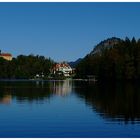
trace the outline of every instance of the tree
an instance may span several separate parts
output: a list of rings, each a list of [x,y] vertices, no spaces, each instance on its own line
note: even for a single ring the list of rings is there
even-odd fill
[[[94,74],[101,79],[116,79],[120,80],[119,79],[131,80],[140,79],[140,40],[136,41],[137,40],[133,37],[131,41],[130,40],[130,39],[126,37],[126,39],[119,42],[111,47],[107,46],[109,47],[104,48],[104,50],[96,52],[96,53],[93,52],[89,55],[84,58],[77,66],[78,72],[78,76],[81,77],[82,77],[82,75]]]
[[[46,77],[49,73],[49,70],[53,64],[54,62],[50,59],[43,57],[45,56],[40,56],[36,55],[38,56],[31,55],[27,56],[23,55],[19,55],[19,56],[16,57],[18,58],[13,58],[13,60],[11,61],[4,60],[3,58],[0,58],[0,78],[20,78],[24,79],[35,78],[33,77],[37,74],[41,74],[43,73]]]

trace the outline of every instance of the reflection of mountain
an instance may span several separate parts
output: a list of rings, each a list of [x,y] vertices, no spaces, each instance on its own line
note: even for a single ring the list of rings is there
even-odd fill
[[[13,100],[17,100],[19,102],[35,102],[33,101],[40,102],[45,101],[45,102],[52,97],[56,95],[64,96],[69,95],[72,91],[72,89],[75,90],[75,94],[80,98],[85,101],[87,105],[93,107],[91,108],[104,118],[108,120],[108,119],[114,121],[121,121],[126,123],[130,122],[135,123],[136,121],[140,122],[140,89],[138,84],[126,83],[128,84],[100,84],[90,82],[78,81],[73,82],[70,80],[65,80],[63,81],[48,81],[44,82],[40,81],[36,82],[0,82],[0,103],[4,104],[8,104],[9,103]]]
[[[76,87],[83,87],[81,88],[75,88],[76,92],[80,98],[84,99],[87,104],[89,105],[104,118],[114,121],[123,121],[126,123],[130,122],[134,123],[136,121],[140,121],[140,89],[137,84],[130,84],[132,83],[124,84],[111,84],[97,85],[89,84],[83,83],[85,84],[79,83],[75,83],[76,85]]]
[[[66,80],[62,81],[59,81],[55,82],[57,81],[52,81],[51,84],[51,86],[50,86],[53,93],[57,94],[58,95],[65,96],[71,93],[72,89],[72,81],[70,80]]]

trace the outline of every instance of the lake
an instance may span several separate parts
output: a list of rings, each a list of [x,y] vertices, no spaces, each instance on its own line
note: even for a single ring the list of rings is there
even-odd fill
[[[49,138],[63,137],[68,138],[86,138],[109,137],[140,137],[140,85],[137,83],[104,83],[84,81],[79,81],[66,80],[62,81],[0,81],[0,136],[1,138],[5,137],[36,138],[40,137]]]

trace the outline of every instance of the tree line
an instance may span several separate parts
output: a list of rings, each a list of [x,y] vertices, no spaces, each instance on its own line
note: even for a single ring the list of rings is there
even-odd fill
[[[96,53],[92,55],[87,55],[76,67],[76,73],[77,73],[76,77],[79,78],[86,78],[88,74],[89,75],[95,75],[101,80],[111,80],[109,79],[116,80],[136,80],[140,79],[140,39],[136,40],[133,36],[132,40],[126,37],[126,39],[121,41],[113,46],[112,48],[107,47],[102,50],[101,49],[101,53]]]
[[[27,79],[34,78],[36,75],[37,73],[38,75],[42,74],[46,77],[50,72],[50,69],[54,63],[54,61],[49,58],[45,58],[44,56],[34,55],[27,55],[29,56],[23,55],[16,56],[18,57],[12,59],[12,61],[8,61],[2,58],[0,58],[0,79]]]

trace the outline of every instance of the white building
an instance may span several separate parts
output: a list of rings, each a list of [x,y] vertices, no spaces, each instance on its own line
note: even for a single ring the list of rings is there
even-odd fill
[[[65,77],[67,77],[71,76],[72,72],[72,68],[68,65],[70,64],[64,63],[58,63],[53,67],[52,72],[53,70],[53,74],[59,73],[59,72],[63,73]]]

